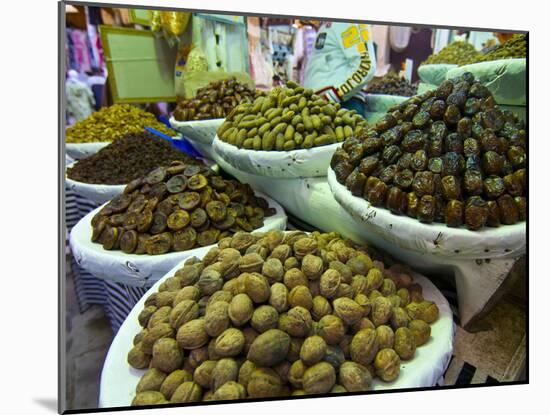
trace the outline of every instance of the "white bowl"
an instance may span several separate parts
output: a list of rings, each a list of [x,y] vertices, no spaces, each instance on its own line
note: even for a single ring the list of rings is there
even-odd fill
[[[96,277],[133,286],[144,287],[157,280],[177,264],[186,258],[198,255],[209,250],[212,246],[204,247],[186,251],[168,253],[160,255],[147,255],[127,254],[119,250],[104,250],[101,244],[92,242],[91,237],[92,231],[91,220],[104,205],[85,215],[73,228],[70,234],[70,244],[72,252],[77,264]],[[285,230],[287,218],[283,208],[276,202],[261,192],[255,191],[256,195],[265,198],[270,206],[276,209],[276,213],[272,216],[264,218],[264,226],[254,231],[263,232],[276,229]]]
[[[300,149],[288,151],[262,151],[250,150],[237,147],[222,141],[216,136],[212,145],[214,153],[236,169],[255,175],[276,178],[301,178],[325,176],[327,167],[329,166],[333,154],[343,143],[338,143],[306,149]]]
[[[422,255],[431,255],[456,259],[500,258],[517,256],[525,252],[526,244],[526,222],[520,222],[513,225],[502,225],[497,228],[485,227],[478,231],[471,231],[465,228],[452,228],[440,223],[424,224],[417,220],[404,215],[396,215],[385,209],[372,206],[367,200],[355,196],[344,186],[337,181],[334,171],[329,167],[328,172],[328,183],[337,202],[349,213],[359,226],[381,236],[385,241],[405,249],[415,251]]]
[[[431,338],[427,343],[417,349],[413,359],[401,362],[400,375],[395,381],[387,383],[377,379],[372,382],[372,391],[399,389],[434,386],[444,373],[452,357],[454,330],[452,312],[447,301],[435,286],[425,277],[416,273],[412,273],[414,280],[422,286],[424,298],[435,302],[439,309],[439,319],[431,325]],[[133,345],[133,337],[142,330],[138,322],[138,316],[141,311],[148,296],[158,290],[158,286],[166,279],[173,275],[184,263],[179,263],[149,289],[131,311],[117,333],[109,349],[102,371],[99,398],[99,408],[130,406],[135,393],[135,389],[141,377],[146,371],[132,368],[127,362],[126,357]],[[203,251],[199,258],[205,255],[207,251]]]

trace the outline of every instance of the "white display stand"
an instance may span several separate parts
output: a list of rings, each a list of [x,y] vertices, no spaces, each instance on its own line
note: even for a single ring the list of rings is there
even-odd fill
[[[236,169],[251,174],[274,178],[299,178],[324,176],[329,165],[333,154],[343,143],[338,143],[306,149],[302,149],[287,151],[262,151],[250,150],[237,147],[222,141],[216,136],[212,144],[212,149],[215,154],[222,158]]]
[[[66,153],[73,159],[77,160],[85,158],[96,153],[101,149],[106,146],[110,144],[110,142],[94,142],[90,143],[66,143],[65,146]]]
[[[454,331],[452,313],[447,301],[432,283],[426,277],[413,273],[414,281],[422,285],[424,298],[435,302],[439,309],[439,319],[431,325],[431,338],[427,343],[417,349],[414,358],[408,361],[402,361],[400,375],[394,382],[386,383],[376,378],[372,385],[372,390],[402,389],[420,387],[433,387],[444,373],[452,356]],[[135,393],[135,389],[141,377],[145,371],[132,368],[127,362],[127,355],[133,345],[133,337],[142,330],[138,322],[138,316],[141,311],[148,296],[158,290],[158,286],[166,279],[172,276],[182,266],[181,262],[171,270],[148,291],[134,307],[120,328],[111,345],[104,363],[101,378],[99,400],[99,408],[130,406]]]
[[[100,207],[89,213],[74,226],[70,234],[70,245],[73,256],[79,266],[98,278],[137,287],[149,286],[181,261],[193,256],[200,255],[209,250],[212,246],[203,247],[191,250],[179,252],[172,252],[161,255],[147,255],[127,254],[118,250],[104,250],[101,244],[92,242],[91,237],[92,228],[91,223],[92,218],[104,206]],[[256,230],[258,233],[276,229],[285,230],[287,218],[283,208],[276,202],[260,192],[256,192],[257,195],[265,198],[271,207],[276,208],[276,215],[264,218],[264,226]]]
[[[66,174],[65,179],[66,185],[77,194],[96,203],[102,204],[110,200],[116,196],[122,194],[126,185],[114,185],[92,184],[77,181],[70,179]],[[200,160],[211,169],[217,173],[219,173],[219,167],[212,160],[201,158]],[[73,167],[74,163],[70,164],[66,169]]]
[[[176,121],[173,116],[169,120],[171,127],[188,139],[194,148],[206,157],[211,158],[212,154],[211,146],[217,131],[220,126],[224,122],[225,118],[196,121]]]
[[[466,327],[487,310],[486,306],[496,298],[516,260],[525,252],[525,238],[523,242],[523,248],[519,247],[521,241],[517,236],[514,252],[504,253],[493,244],[495,251],[487,253],[483,252],[484,248],[479,249],[476,255],[471,248],[461,254],[469,256],[445,256],[437,255],[438,247],[431,250],[406,249],[388,240],[352,217],[335,199],[326,177],[302,179],[275,179],[247,174],[234,168],[220,157],[214,155],[214,159],[221,168],[241,181],[251,184],[255,188],[269,195],[282,204],[288,213],[318,229],[329,232],[334,231],[358,243],[369,243],[386,251],[399,260],[422,272],[430,274],[445,274],[454,275],[457,287],[461,326]],[[515,229],[521,228],[521,223]]]

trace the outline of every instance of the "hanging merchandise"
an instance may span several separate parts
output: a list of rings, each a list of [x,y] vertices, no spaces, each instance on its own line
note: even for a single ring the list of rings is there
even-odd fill
[[[200,47],[199,43],[200,35],[200,30],[194,15],[192,21],[192,41],[191,45],[182,45],[178,48],[176,61],[175,74],[175,90],[176,96],[186,96],[183,79],[184,74],[201,73],[208,71],[208,62],[206,56]]]
[[[208,71],[208,62],[206,57],[201,48],[194,44],[193,44],[189,53],[187,57],[187,62],[185,65],[185,71],[190,72],[199,72]]]
[[[207,85],[208,83],[233,77],[239,82],[244,83],[254,89],[254,83],[248,73],[248,46],[246,38],[246,30],[244,25],[226,23],[213,19],[206,19],[193,14],[192,25],[192,47],[187,57],[187,63],[180,73],[176,70],[176,94],[188,98],[193,97],[198,89]]]
[[[317,34],[317,28],[313,26],[306,26],[303,28],[304,32],[304,55],[301,68],[299,75],[300,83],[304,83],[305,70],[306,68],[312,53],[314,49],[315,41]]]
[[[212,19],[203,18],[197,15],[193,17],[193,43],[199,46],[204,52],[207,58],[209,71],[223,70],[224,71],[248,72],[248,48],[246,34],[246,29],[244,25],[227,23]]]
[[[262,30],[260,27],[260,17],[247,17],[248,46],[250,73],[256,84],[256,88],[263,90],[271,89],[272,85],[273,71],[270,61],[266,60],[263,51],[270,48],[267,48],[262,40]]]
[[[376,69],[375,76],[378,77],[384,76],[387,73],[391,66],[390,59],[390,47],[389,30],[389,26],[385,25],[372,25],[372,36],[375,47],[376,63]]]
[[[394,26],[390,26],[389,31],[389,37],[391,48],[396,52],[401,52],[408,47],[411,34],[411,27]]]
[[[294,53],[293,52],[292,67],[292,80],[300,80],[300,71],[303,66],[304,50],[304,32],[303,28],[298,28],[295,33],[293,45],[292,45]]]
[[[92,70],[92,58],[90,54],[89,41],[86,31],[75,29],[66,29],[69,47],[71,53],[70,62],[70,68],[78,71],[79,72],[86,72]]]
[[[293,27],[289,26],[270,26],[268,29],[268,38],[271,50],[274,76],[277,76],[283,83],[292,79],[293,72],[294,52],[293,47],[295,31]]]
[[[175,38],[179,38],[179,37],[185,30],[189,22],[192,13],[184,12],[161,12],[160,14],[161,22],[164,32],[168,36]]]
[[[151,30],[156,33],[162,32],[163,36],[171,47],[181,42],[181,36],[185,31],[189,23],[192,13],[186,12],[151,11]]]
[[[161,28],[161,18],[160,14],[161,12],[157,10],[153,10],[155,11],[152,11],[151,24],[151,30],[154,32],[158,32]]]

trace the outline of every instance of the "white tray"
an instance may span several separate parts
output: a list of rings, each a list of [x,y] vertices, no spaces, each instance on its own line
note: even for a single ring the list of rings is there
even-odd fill
[[[212,145],[214,153],[236,169],[255,175],[276,178],[299,178],[324,176],[333,154],[342,144],[342,142],[324,146],[314,147],[310,149],[302,149],[287,151],[260,151],[243,149],[224,142],[216,136]]]
[[[82,218],[73,228],[70,234],[70,247],[77,264],[96,277],[133,286],[144,287],[157,280],[177,264],[189,257],[196,256],[208,251],[212,246],[203,247],[181,252],[172,252],[160,255],[147,255],[127,254],[119,250],[104,250],[101,244],[92,242],[91,237],[92,230],[91,221],[93,216],[104,206],[100,206]],[[283,208],[276,202],[261,192],[255,191],[256,195],[265,198],[271,207],[276,208],[276,215],[264,218],[264,226],[254,231],[263,232],[276,229],[285,230],[287,218]]]
[[[465,228],[452,228],[440,223],[425,224],[405,215],[394,215],[387,209],[374,207],[365,199],[352,195],[348,189],[337,181],[334,171],[329,167],[328,172],[328,182],[336,200],[351,216],[359,226],[379,235],[388,242],[405,249],[416,251],[420,255],[432,255],[454,259],[500,258],[504,257],[517,256],[525,252],[526,244],[526,222],[522,222],[512,225],[502,225],[497,228],[485,227],[478,231],[471,231]]]
[[[452,356],[454,329],[452,313],[447,301],[435,286],[427,278],[416,273],[412,273],[414,280],[422,286],[424,298],[435,302],[439,309],[439,318],[431,327],[431,338],[427,343],[417,349],[414,358],[408,361],[402,361],[400,375],[395,381],[387,383],[377,379],[373,382],[372,389],[377,390],[400,389],[420,387],[434,387],[445,371]],[[100,386],[99,403],[99,408],[130,406],[135,393],[136,386],[145,371],[135,369],[129,366],[126,359],[128,353],[133,345],[133,338],[141,329],[137,317],[142,310],[146,299],[151,294],[156,292],[162,281],[172,276],[182,266],[181,262],[171,270],[148,291],[134,307],[118,331],[110,347],[103,367]]]

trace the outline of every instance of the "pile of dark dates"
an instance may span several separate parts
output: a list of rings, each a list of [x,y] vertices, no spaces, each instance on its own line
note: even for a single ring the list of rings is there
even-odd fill
[[[374,206],[388,208],[393,214],[405,214],[424,223],[441,222],[450,227],[466,226],[469,230],[479,230],[485,226],[496,227],[502,224],[510,225],[526,219],[527,211],[527,137],[524,123],[512,113],[497,106],[489,90],[468,72],[461,76],[444,82],[436,89],[413,97],[393,107],[370,129],[360,136],[349,138],[333,156],[331,166],[339,183],[343,184],[356,196],[366,199]]]
[[[175,161],[166,167],[158,167],[144,177],[134,180],[127,185],[123,193],[106,204],[92,219],[92,241],[101,244],[105,250],[121,250],[126,253],[157,255],[175,251],[184,251],[199,247],[215,244],[220,240],[239,231],[250,232],[263,226],[265,216],[273,215],[276,211],[269,207],[265,199],[255,196],[250,186],[231,180],[226,180],[205,166],[197,165],[187,165],[180,161]]]
[[[182,97],[178,97],[177,102],[177,106],[173,114],[174,118],[178,121],[188,121],[225,118],[240,102],[248,102],[254,100],[257,94],[254,90],[250,89],[248,85],[240,83],[234,78],[230,78],[225,80],[215,81],[202,88],[198,89],[194,98],[188,99]]]

